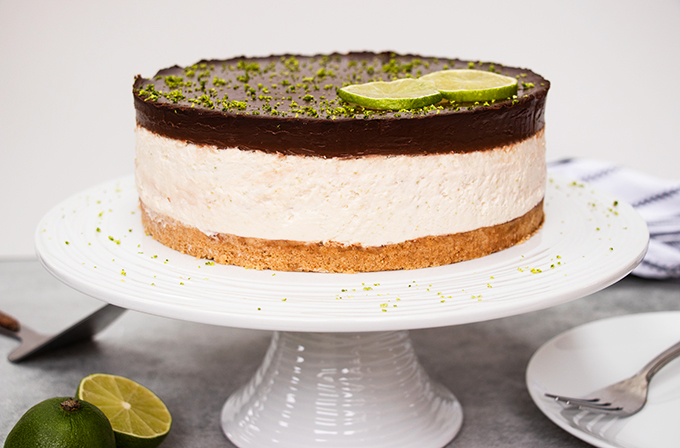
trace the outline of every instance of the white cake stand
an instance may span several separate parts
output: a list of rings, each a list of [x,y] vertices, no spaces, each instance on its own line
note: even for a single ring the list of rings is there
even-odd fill
[[[538,234],[522,245],[483,258],[449,266],[417,270],[353,274],[329,274],[259,271],[215,264],[170,250],[146,236],[140,222],[137,196],[132,176],[112,181],[68,199],[47,214],[36,231],[37,252],[44,266],[61,281],[84,293],[119,306],[156,315],[216,325],[271,330],[275,332],[264,362],[250,382],[230,396],[222,411],[223,432],[239,447],[441,447],[457,435],[463,420],[462,408],[453,394],[429,379],[417,360],[406,330],[470,323],[529,312],[577,299],[610,285],[629,273],[643,258],[649,237],[645,223],[631,207],[590,187],[553,176],[549,182],[546,197],[546,222]]]

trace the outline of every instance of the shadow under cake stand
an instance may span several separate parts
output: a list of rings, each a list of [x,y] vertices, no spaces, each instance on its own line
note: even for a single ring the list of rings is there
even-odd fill
[[[38,257],[49,272],[74,289],[119,306],[151,314],[207,324],[274,331],[272,342],[261,366],[252,379],[228,398],[221,415],[223,431],[238,447],[442,447],[455,437],[463,422],[463,409],[452,393],[430,379],[418,361],[406,330],[454,325],[494,319],[547,308],[591,294],[621,279],[640,262],[647,248],[648,234],[645,223],[631,207],[588,186],[550,175],[545,200],[546,220],[542,229],[524,244],[475,260],[437,268],[354,274],[334,274],[260,271],[216,264],[168,249],[144,234],[133,176],[99,185],[62,202],[44,217],[35,233]]]

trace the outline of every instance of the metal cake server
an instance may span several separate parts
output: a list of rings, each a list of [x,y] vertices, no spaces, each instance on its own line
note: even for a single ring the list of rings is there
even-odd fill
[[[96,334],[104,329],[123,313],[127,309],[107,304],[68,328],[54,335],[44,335],[22,325],[14,318],[0,311],[0,333],[11,337],[20,340],[21,344],[8,355],[9,362],[19,362],[27,358],[49,350],[90,339]]]

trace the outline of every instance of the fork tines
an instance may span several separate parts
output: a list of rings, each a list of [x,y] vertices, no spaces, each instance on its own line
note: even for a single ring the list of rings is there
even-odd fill
[[[589,408],[601,410],[616,411],[620,411],[624,409],[621,407],[612,407],[612,403],[608,402],[603,402],[598,398],[580,398],[566,397],[547,393],[544,395],[569,406],[573,406],[583,408]]]

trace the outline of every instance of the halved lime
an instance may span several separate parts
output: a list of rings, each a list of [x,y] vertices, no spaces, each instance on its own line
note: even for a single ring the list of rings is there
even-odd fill
[[[405,78],[389,82],[380,81],[346,86],[338,90],[338,95],[347,102],[356,104],[370,109],[389,110],[416,109],[437,103],[442,100],[442,95],[434,86],[432,82],[425,81],[421,79]]]
[[[443,97],[450,101],[461,102],[487,101],[505,99],[517,94],[518,84],[516,79],[506,76],[491,72],[471,69],[459,69],[457,70],[446,70],[434,72],[423,76],[419,79],[433,82],[438,90],[442,93]]]
[[[92,374],[82,379],[77,390],[77,398],[84,400],[97,406],[108,418],[114,431],[117,447],[152,448],[157,447],[167,435],[171,428],[172,418],[166,406],[153,392],[141,385],[129,379],[119,376],[104,374]]]

